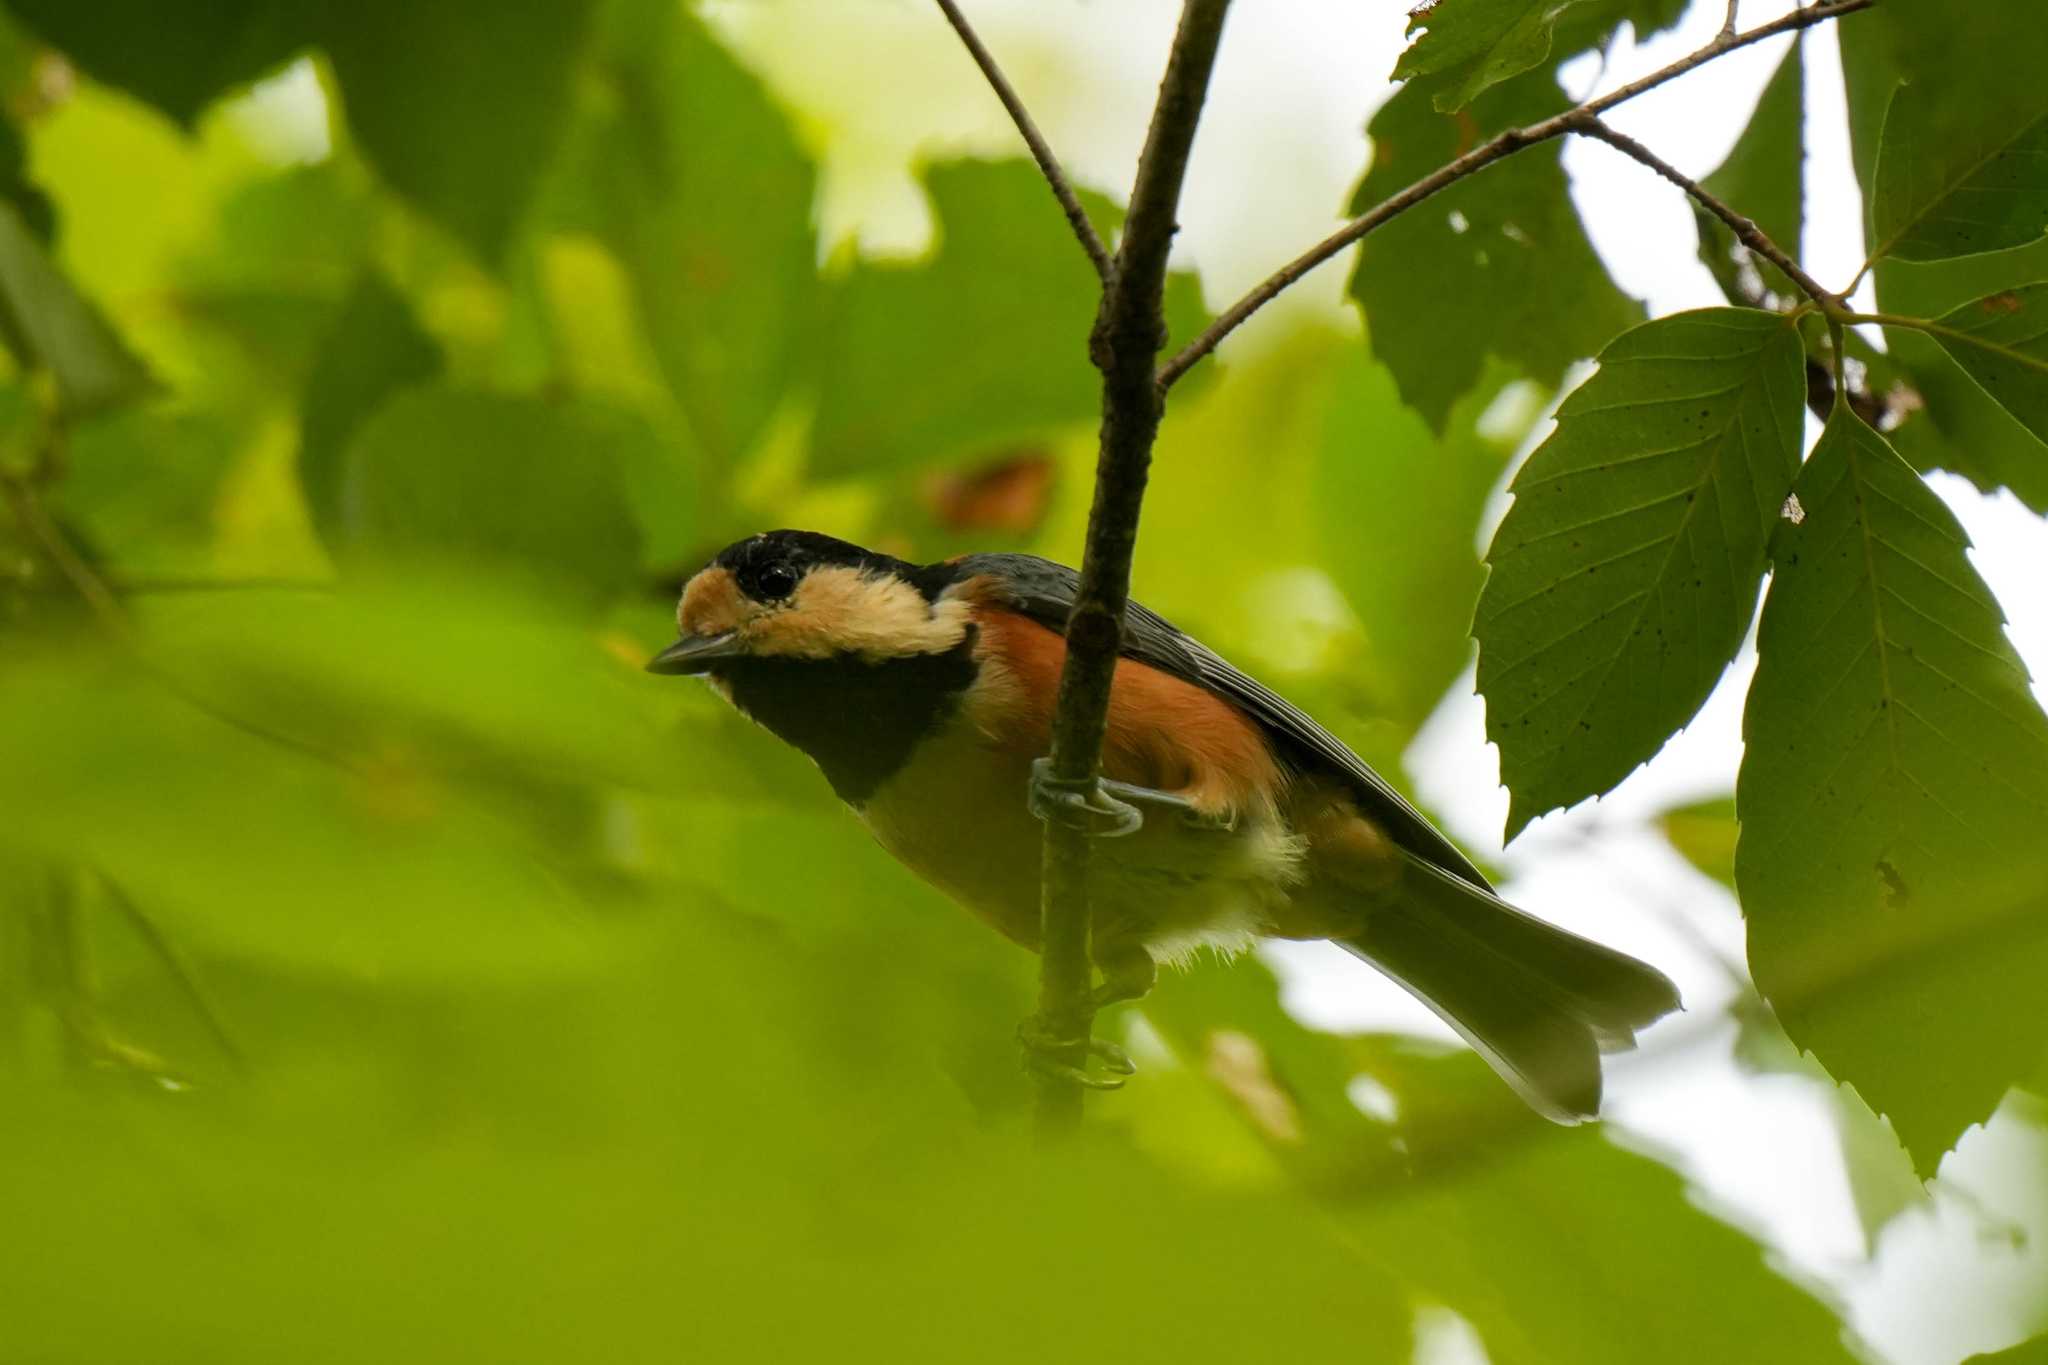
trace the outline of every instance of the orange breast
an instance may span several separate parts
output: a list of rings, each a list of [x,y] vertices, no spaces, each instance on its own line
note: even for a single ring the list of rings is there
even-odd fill
[[[1231,703],[1200,687],[1142,662],[1126,658],[1119,660],[1113,679],[1103,754],[1103,773],[1109,778],[1181,795],[1211,814],[1274,806],[1284,782],[1278,763],[1258,727]],[[970,718],[1000,749],[1035,757],[1049,751],[1053,709],[1066,650],[1063,636],[1016,613],[985,605],[976,610],[984,674],[970,703]]]

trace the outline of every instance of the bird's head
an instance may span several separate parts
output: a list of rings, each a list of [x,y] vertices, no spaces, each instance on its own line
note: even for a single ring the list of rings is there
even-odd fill
[[[958,647],[970,629],[968,601],[945,591],[955,580],[946,564],[923,568],[812,531],[778,530],[750,537],[728,546],[685,584],[678,611],[679,638],[647,663],[649,671],[666,674],[719,674],[750,661],[858,660],[870,664],[946,652]]]

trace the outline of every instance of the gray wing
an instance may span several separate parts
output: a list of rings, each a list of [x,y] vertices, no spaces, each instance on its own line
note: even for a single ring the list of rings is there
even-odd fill
[[[1308,715],[1142,605],[1132,601],[1126,609],[1123,654],[1184,679],[1232,701],[1263,728],[1285,758],[1299,770],[1338,777],[1349,783],[1362,809],[1412,855],[1482,889],[1492,889],[1476,866],[1380,775]],[[1066,566],[1034,556],[1018,554],[967,555],[952,564],[962,576],[988,574],[1004,585],[1009,603],[1022,615],[1062,632],[1078,592],[1079,574]]]

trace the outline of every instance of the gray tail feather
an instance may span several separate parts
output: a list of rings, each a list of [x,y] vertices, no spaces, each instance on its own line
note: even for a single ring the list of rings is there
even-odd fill
[[[1601,1096],[1600,1052],[1632,1048],[1636,1031],[1681,1006],[1677,990],[1662,973],[1622,953],[1576,936],[1510,906],[1489,891],[1415,859],[1398,897],[1375,905],[1365,930],[1342,945],[1399,983],[1445,1020],[1538,1112],[1558,1123],[1575,1123],[1597,1116]]]

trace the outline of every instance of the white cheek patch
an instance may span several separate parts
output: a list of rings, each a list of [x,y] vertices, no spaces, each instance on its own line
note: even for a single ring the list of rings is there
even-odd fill
[[[913,586],[895,577],[871,574],[850,566],[827,566],[807,573],[786,604],[761,613],[742,627],[750,652],[762,656],[818,659],[851,654],[870,662],[949,651],[961,642],[970,626],[970,603],[950,591],[931,603]]]

